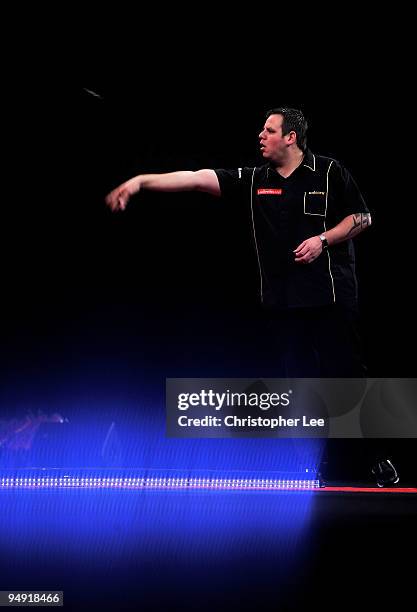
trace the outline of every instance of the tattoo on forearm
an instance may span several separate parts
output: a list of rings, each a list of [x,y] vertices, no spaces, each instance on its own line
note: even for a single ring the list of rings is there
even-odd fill
[[[352,218],[353,224],[347,235],[348,236],[358,228],[363,229],[370,225],[371,225],[371,217],[370,213],[360,213],[352,215]]]

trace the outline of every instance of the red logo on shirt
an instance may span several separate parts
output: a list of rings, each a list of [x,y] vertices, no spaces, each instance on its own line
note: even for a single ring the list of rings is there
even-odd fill
[[[257,189],[257,195],[281,195],[282,193],[282,189],[260,188],[262,189]]]

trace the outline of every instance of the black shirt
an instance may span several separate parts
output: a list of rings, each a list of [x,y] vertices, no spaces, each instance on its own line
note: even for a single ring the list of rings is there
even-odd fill
[[[252,168],[247,167],[232,170],[216,169],[222,195],[228,197],[244,197],[248,205],[259,267],[261,300],[266,307],[290,308],[320,306],[334,303],[355,306],[357,298],[357,282],[355,272],[355,259],[352,239],[334,245],[323,251],[317,259],[308,264],[295,263],[294,250],[305,240],[332,228],[349,215],[368,212],[367,206],[352,176],[338,161],[311,153],[307,150],[302,164],[285,179],[269,163],[260,167]]]

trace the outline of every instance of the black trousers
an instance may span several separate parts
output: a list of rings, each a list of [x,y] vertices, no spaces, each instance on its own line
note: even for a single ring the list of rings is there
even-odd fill
[[[356,378],[367,377],[360,337],[357,311],[336,305],[322,307],[289,309],[284,311],[268,311],[265,318],[266,328],[265,332],[266,350],[279,376],[291,378],[314,377],[324,378],[331,377],[339,378],[350,377]]]
[[[367,372],[364,360],[359,328],[358,314],[356,310],[336,305],[323,306],[325,307],[291,309],[284,311],[266,312],[265,327],[266,353],[271,364],[279,376],[287,378],[359,378],[366,377]],[[322,442],[321,472],[326,479],[343,480],[366,479],[369,474],[369,466],[374,462],[375,444],[370,445],[366,439],[330,439]]]

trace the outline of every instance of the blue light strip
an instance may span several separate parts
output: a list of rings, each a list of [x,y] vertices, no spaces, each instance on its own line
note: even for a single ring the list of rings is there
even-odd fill
[[[318,479],[287,479],[265,478],[237,478],[158,476],[120,477],[110,476],[74,476],[70,475],[54,476],[13,476],[0,477],[0,490],[23,489],[37,490],[52,489],[111,489],[115,490],[172,489],[189,490],[193,489],[226,490],[311,490],[320,487]]]

